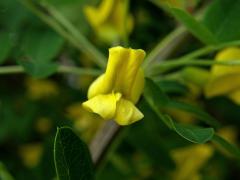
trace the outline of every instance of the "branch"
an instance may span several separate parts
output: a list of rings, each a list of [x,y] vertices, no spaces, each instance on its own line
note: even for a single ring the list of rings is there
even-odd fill
[[[103,72],[101,71],[96,69],[84,68],[77,67],[71,66],[66,66],[60,65],[57,70],[57,73],[66,73],[78,75],[88,75],[97,76],[101,74]],[[7,74],[14,74],[25,73],[25,71],[23,67],[18,65],[15,65],[11,66],[1,66],[0,69],[0,75]]]
[[[96,134],[90,145],[90,150],[94,164],[97,166],[103,158],[112,142],[120,131],[121,127],[112,120],[110,121],[108,121],[105,123],[103,125]]]

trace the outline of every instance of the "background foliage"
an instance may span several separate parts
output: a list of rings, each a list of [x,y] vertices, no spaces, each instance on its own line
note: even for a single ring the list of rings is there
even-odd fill
[[[129,8],[134,20],[134,28],[127,39],[109,43],[96,36],[93,28],[89,25],[83,10],[86,5],[96,5],[101,2],[94,0],[89,1],[83,0],[0,0],[0,7],[0,161],[0,179],[8,180],[17,179],[95,179],[177,179],[181,180],[200,179],[240,179],[239,166],[240,153],[237,147],[239,143],[239,127],[240,107],[224,95],[211,98],[206,98],[199,86],[205,83],[203,70],[195,70],[191,65],[207,66],[202,68],[207,71],[215,62],[213,61],[216,51],[226,47],[239,45],[240,35],[239,31],[240,23],[240,0],[221,0],[205,1],[183,0],[177,1],[145,0],[141,1],[133,0],[129,1]],[[87,112],[82,109],[81,104],[86,98],[87,87],[102,72],[105,65],[109,47],[127,43],[129,47],[144,49],[148,55],[144,65],[147,78],[144,92],[138,106],[145,116],[143,120],[122,129],[116,137],[99,164],[94,166],[87,147],[90,143],[98,129],[105,123],[99,116]],[[162,61],[168,59],[179,61],[167,61],[162,65]],[[184,38],[179,43],[178,38]],[[200,59],[207,59],[204,63]]]

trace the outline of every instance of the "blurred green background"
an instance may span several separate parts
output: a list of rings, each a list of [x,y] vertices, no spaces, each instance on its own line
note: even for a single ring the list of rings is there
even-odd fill
[[[103,122],[100,118],[83,110],[80,103],[85,100],[88,86],[95,77],[91,76],[84,76],[55,74],[43,79],[36,79],[29,75],[46,76],[51,73],[51,68],[54,68],[54,62],[82,67],[95,67],[90,58],[82,53],[57,33],[17,0],[0,0],[0,62],[2,66],[18,64],[23,65],[29,74],[10,74],[0,75],[0,179],[12,180],[43,179],[47,180],[56,178],[53,159],[53,144],[56,128],[66,125],[73,127],[82,139],[89,143],[96,131]],[[129,179],[133,180],[168,179],[191,180],[204,179],[208,180],[233,179],[240,179],[239,170],[240,166],[239,162],[214,144],[195,145],[183,139],[163,126],[153,111],[147,106],[145,101],[141,100],[138,105],[145,116],[144,120],[125,128],[118,140],[116,147],[108,156],[106,161],[97,169],[97,179],[106,180],[114,179],[118,180]],[[129,38],[129,47],[145,49],[147,53],[164,37],[176,27],[175,20],[155,4],[147,0],[130,0],[130,11],[134,19],[134,27]],[[107,49],[113,45],[102,41],[95,36],[83,12],[83,8],[87,5],[98,5],[98,0],[45,0],[55,7],[66,17],[94,44],[107,56]],[[240,107],[224,97],[218,97],[207,100],[200,96],[197,100],[208,112],[216,117],[226,127],[221,134],[237,145],[238,142]],[[172,56],[176,57],[200,46],[199,42],[190,36]],[[37,61],[51,61],[51,66],[46,74],[41,74],[45,64],[36,68],[34,63],[27,64],[32,57]],[[194,11],[202,2],[189,1],[190,6],[188,10]],[[191,119],[187,113],[171,112],[176,114],[179,119]],[[178,99],[179,95],[168,93]]]

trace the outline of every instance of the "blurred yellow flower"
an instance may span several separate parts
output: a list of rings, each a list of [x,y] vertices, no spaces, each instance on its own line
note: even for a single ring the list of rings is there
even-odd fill
[[[59,92],[58,87],[56,83],[50,80],[36,79],[28,78],[27,80],[26,78],[27,93],[31,99],[37,100],[43,98],[51,97],[52,96],[56,96],[58,93]]]
[[[199,172],[204,165],[209,159],[213,154],[214,150],[212,146],[207,144],[197,144],[199,145],[194,145],[177,149],[173,150],[171,154],[173,158],[176,163],[176,169],[173,173],[172,175],[174,180],[200,180],[201,176]]]
[[[42,117],[38,119],[37,120],[35,124],[35,128],[38,133],[44,134],[48,133],[51,129],[52,127],[52,123],[51,119],[44,117]]]
[[[229,142],[229,143],[237,145],[237,137],[238,135],[237,128],[233,126],[227,126],[225,127],[224,127],[218,130],[217,134]],[[217,148],[224,154],[230,157],[233,157],[233,155],[226,150],[226,149],[221,146],[217,144],[215,144],[216,148]]]
[[[102,0],[101,4],[97,7],[88,6],[84,8],[84,11],[88,20],[90,24],[94,29],[99,38],[103,40],[108,43],[112,43],[116,41],[118,41],[122,39],[132,31],[133,27],[133,20],[132,16],[127,13],[127,0]]]
[[[22,159],[23,163],[26,167],[33,168],[37,166],[40,161],[43,151],[43,147],[41,143],[33,143],[31,144],[27,144],[20,146],[19,150],[18,151],[19,154]]]
[[[213,156],[215,147],[217,148],[226,155],[230,155],[230,153],[228,152],[220,146],[218,145],[214,146],[211,144],[196,144],[198,145],[193,145],[181,148],[176,149],[171,152],[171,155],[176,164],[176,169],[172,174],[174,180],[201,180],[202,178],[200,172],[209,159]],[[231,143],[236,143],[237,137],[237,132],[236,128],[229,126],[219,129],[217,134],[218,134],[225,139]]]
[[[238,66],[233,67],[233,66],[230,67],[217,65],[211,68],[211,72],[210,78],[205,88],[205,93],[206,97],[212,97],[222,95],[228,95],[230,99],[232,99],[235,103],[240,104],[240,67]],[[222,61],[239,60],[240,58],[240,48],[234,47],[230,47],[232,48],[227,48],[223,50],[216,55],[216,61]]]
[[[140,49],[135,50],[130,48],[124,48],[119,46],[117,47],[110,48],[109,53],[109,57],[106,72],[95,80],[90,87],[88,91],[88,98],[89,100],[83,103],[83,107],[90,111],[99,114],[103,118],[107,120],[114,119],[120,125],[127,125],[137,121],[143,118],[143,115],[135,106],[141,95],[144,87],[144,75],[143,71],[140,67],[142,63],[145,56],[145,52]]]
[[[73,120],[73,124],[75,129],[79,132],[81,133],[81,137],[86,141],[90,141],[103,121],[100,117],[92,113],[87,111],[83,108],[82,103],[74,103],[67,108],[67,116],[71,119]]]
[[[152,175],[154,170],[153,169],[151,162],[149,159],[148,155],[143,152],[139,151],[136,151],[132,156],[132,158],[134,165],[136,168],[137,173],[139,176],[132,180],[143,179],[147,179]]]
[[[225,127],[224,127],[218,130],[217,134],[218,134],[229,142],[233,144],[235,144],[237,141],[237,128],[233,126],[227,126]]]

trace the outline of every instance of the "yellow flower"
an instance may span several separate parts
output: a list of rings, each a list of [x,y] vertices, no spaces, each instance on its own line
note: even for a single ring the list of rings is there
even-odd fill
[[[115,119],[118,124],[123,125],[127,125],[139,120],[143,118],[143,115],[135,106],[141,95],[144,87],[144,75],[143,71],[140,67],[145,56],[145,52],[140,49],[135,50],[130,48],[129,49],[118,46],[109,49],[109,57],[106,72],[95,80],[90,87],[88,91],[88,98],[89,100],[83,103],[83,107],[90,111],[99,114],[103,118],[107,120]]]
[[[31,144],[27,144],[20,146],[18,152],[20,156],[22,159],[24,165],[30,168],[33,168],[37,166],[41,159],[41,157],[43,153],[43,145],[40,143],[33,143]]]
[[[176,170],[174,171],[172,175],[174,180],[200,180],[201,178],[200,172],[199,172],[204,165],[209,159],[213,154],[214,150],[212,146],[210,145],[204,144],[200,144],[198,145],[194,145],[177,149],[173,151],[172,152],[171,154],[177,166]]]
[[[42,117],[38,119],[37,120],[35,124],[35,128],[37,132],[43,134],[47,134],[51,129],[53,125],[51,119],[50,119],[46,117]]]
[[[229,143],[233,144],[237,146],[237,142],[238,132],[236,127],[232,126],[228,126],[224,127],[218,130],[217,134],[229,142]],[[230,153],[224,148],[218,144],[214,144],[216,147],[217,148],[224,154],[229,157],[233,157],[234,156]]]
[[[55,96],[57,95],[59,91],[58,92],[58,87],[54,82],[50,80],[34,79],[29,78],[26,80],[27,92],[30,98],[35,100],[48,97]]]
[[[231,66],[231,67],[217,65],[212,67],[211,72],[210,78],[205,88],[205,95],[208,97],[212,97],[222,95],[227,95],[235,102],[239,104],[240,104],[240,67],[236,66],[236,67]],[[240,48],[234,47],[230,47],[232,48],[227,48],[217,54],[216,59],[216,61],[220,61],[239,60],[240,58]]]
[[[125,0],[103,0],[99,6],[100,7],[95,7],[89,6],[85,7],[84,11],[86,15],[87,19],[92,27],[93,27],[96,33],[101,39],[106,41],[107,43],[111,43],[118,40],[123,38],[131,32],[133,28],[133,20],[132,16],[128,15],[127,12],[127,4],[126,6],[127,1]]]

